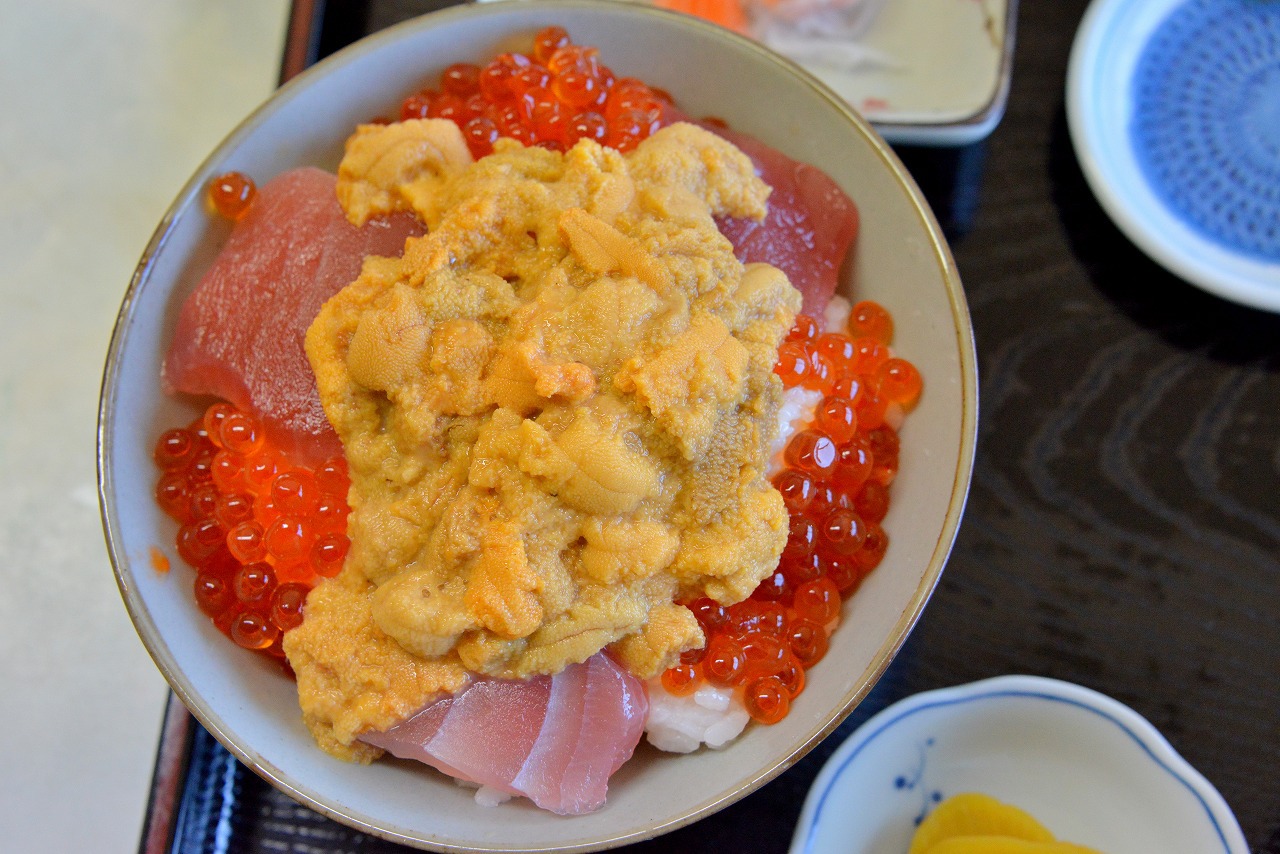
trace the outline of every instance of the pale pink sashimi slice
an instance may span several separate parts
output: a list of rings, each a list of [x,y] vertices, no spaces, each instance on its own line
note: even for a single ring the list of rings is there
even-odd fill
[[[324,302],[358,276],[365,255],[401,255],[406,237],[423,232],[414,218],[403,214],[376,220],[359,229],[348,223],[335,195],[335,176],[307,166],[284,173],[262,186],[249,212],[234,226],[224,248],[182,307],[161,374],[166,391],[218,396],[262,418],[270,439],[298,463],[315,465],[341,453],[341,445],[324,415],[304,347],[305,333]]]
[[[553,689],[551,677],[543,676],[524,681],[482,679],[472,683],[459,694],[432,703],[404,722],[383,733],[368,733],[363,740],[401,757],[425,762],[456,778],[518,794],[509,784],[520,772],[526,759],[534,747],[545,720]]]
[[[837,286],[841,268],[855,243],[859,230],[859,217],[856,205],[832,179],[819,168],[797,161],[750,137],[719,126],[710,128],[728,139],[751,157],[761,178],[772,187],[766,218],[760,222],[748,219],[727,217],[716,220],[722,232],[733,244],[738,258],[745,263],[767,262],[781,269],[803,296],[802,312],[816,318],[821,317]]]
[[[539,805],[560,804],[559,810],[572,815],[592,811],[604,803],[609,777],[629,759],[642,734],[648,710],[647,696],[641,682],[603,653],[598,653],[559,684],[554,683],[546,720],[533,750],[512,785]]]
[[[436,702],[387,732],[366,734],[362,739],[399,757],[421,761],[459,779],[531,799],[538,807],[563,815],[578,815],[598,809],[605,801],[608,779],[632,754],[642,734],[648,703],[643,684],[601,651],[583,663],[570,665],[553,677],[542,676],[523,681],[478,680],[458,694]]]

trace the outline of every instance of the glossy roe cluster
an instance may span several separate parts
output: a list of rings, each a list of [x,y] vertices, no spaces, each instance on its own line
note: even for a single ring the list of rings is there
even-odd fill
[[[348,477],[345,460],[335,459],[314,470],[293,464],[266,441],[258,420],[227,403],[214,403],[190,425],[165,431],[157,441],[153,456],[161,471],[155,490],[157,504],[180,525],[175,542],[181,559],[195,569],[194,592],[196,603],[218,629],[242,647],[283,659],[281,634],[300,623],[306,594],[321,578],[338,574],[349,546],[346,534]]]
[[[511,137],[526,145],[538,145],[562,152],[584,137],[627,152],[660,127],[664,107],[670,97],[635,78],[618,78],[600,61],[598,48],[573,44],[564,28],[550,25],[537,33],[529,53],[503,53],[484,65],[461,63],[450,65],[433,84],[407,97],[401,104],[400,119],[443,118],[457,122],[475,159],[488,155],[498,137]]]

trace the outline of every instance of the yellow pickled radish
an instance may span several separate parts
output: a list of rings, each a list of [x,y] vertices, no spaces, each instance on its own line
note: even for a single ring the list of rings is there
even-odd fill
[[[972,835],[970,836],[951,836],[929,848],[927,854],[1101,854],[1094,849],[1060,841],[1044,841],[1040,842],[1006,836],[988,835]]]
[[[984,835],[1009,837],[1030,842],[1053,842],[1055,837],[1031,815],[1020,809],[981,793],[959,793],[948,798],[938,805],[921,823],[914,834],[908,854],[929,854],[940,841],[959,836],[967,837]]]

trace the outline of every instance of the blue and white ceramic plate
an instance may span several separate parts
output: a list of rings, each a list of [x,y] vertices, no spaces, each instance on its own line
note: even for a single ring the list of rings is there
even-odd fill
[[[1060,839],[1114,854],[1157,852],[1164,854],[1248,854],[1249,849],[1231,810],[1213,786],[1183,759],[1148,721],[1116,700],[1079,685],[1033,676],[1006,676],[908,697],[866,721],[830,758],[807,796],[790,854],[889,854],[907,851],[916,825],[942,799],[964,791],[978,791],[1029,811]]]
[[[1259,309],[1280,313],[1280,70],[1280,3],[1244,0],[1092,0],[1073,42],[1066,87],[1066,111],[1072,141],[1085,177],[1105,212],[1140,250],[1183,280],[1219,297]]]

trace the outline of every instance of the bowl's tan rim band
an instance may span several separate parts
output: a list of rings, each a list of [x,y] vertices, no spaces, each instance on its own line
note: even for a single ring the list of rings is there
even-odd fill
[[[131,324],[136,300],[180,212],[203,187],[221,151],[246,134],[295,90],[337,63],[347,62],[411,31],[462,16],[503,13],[503,4],[453,7],[400,23],[351,45],[287,82],[267,101],[243,120],[199,167],[167,211],[148,244],[128,288],[111,339],[101,390],[97,439],[97,460],[100,506],[110,556],[120,593],[149,653],[177,695],[206,729],[242,762],[260,776],[318,812],[364,832],[404,844],[451,852],[582,852],[600,850],[646,839],[685,826],[751,793],[793,765],[843,721],[884,672],[924,608],[951,551],[967,497],[976,444],[977,422],[976,356],[967,307],[957,268],[939,225],[913,179],[890,149],[847,103],[804,69],[754,42],[696,18],[651,7],[635,7],[622,0],[539,0],[537,8],[550,14],[561,8],[597,11],[608,2],[617,14],[638,16],[665,15],[712,38],[729,41],[798,78],[836,109],[871,143],[884,164],[907,186],[917,215],[930,231],[934,256],[947,287],[960,357],[963,407],[959,458],[953,479],[949,506],[922,583],[895,625],[895,639],[888,640],[875,655],[870,672],[845,697],[840,711],[826,724],[808,734],[794,751],[747,782],[693,807],[674,820],[647,829],[588,844],[534,848],[528,846],[483,848],[465,847],[375,827],[359,817],[328,807],[312,792],[285,779],[285,774],[255,753],[240,748],[230,739],[220,718],[197,699],[159,635],[155,625],[132,592],[122,570],[123,538],[110,507],[116,485],[106,461],[111,455],[111,415],[116,396],[118,360]]]

